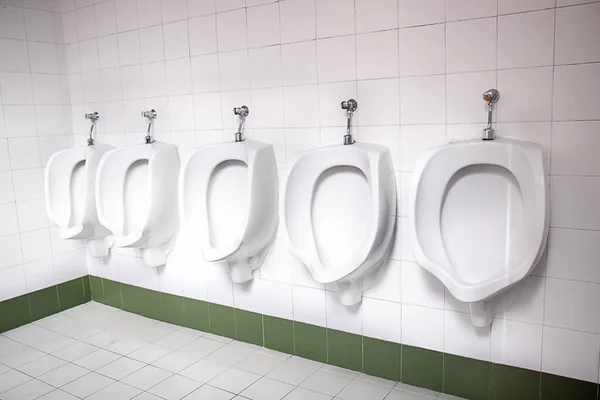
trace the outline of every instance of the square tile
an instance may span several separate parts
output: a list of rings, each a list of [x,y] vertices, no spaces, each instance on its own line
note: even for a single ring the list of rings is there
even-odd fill
[[[237,368],[246,371],[261,375],[265,375],[279,365],[285,361],[289,357],[272,356],[259,351],[253,354],[235,366]]]
[[[261,314],[251,312],[239,309],[235,309],[236,333],[236,339],[242,341],[262,346],[263,344],[263,318]]]
[[[396,0],[360,0],[355,3],[356,21],[356,32],[359,33],[388,30],[398,28],[398,6]]]
[[[121,355],[107,351],[103,349],[99,349],[94,352],[86,355],[74,361],[74,363],[89,370],[94,371],[122,357]]]
[[[173,373],[177,373],[182,370],[198,361],[199,358],[191,354],[186,353],[179,351],[175,351],[152,363],[156,367],[169,371]]]
[[[492,364],[492,374],[490,388],[490,400],[497,400],[510,398],[526,400],[524,399],[538,398],[540,391],[540,387],[541,373],[539,372],[498,364]]]
[[[317,40],[317,56],[318,78],[320,83],[331,82],[349,81],[356,79],[356,53],[355,40],[354,36],[339,37]],[[339,68],[340,65],[346,65],[344,69]]]
[[[278,318],[265,315],[263,316],[264,332],[264,342],[265,347],[290,354],[294,353],[294,330],[293,321]]]
[[[423,75],[442,74],[446,72],[445,59],[445,25],[439,24],[426,26],[403,29],[399,30],[399,72],[400,76],[412,76]]]
[[[600,344],[600,339],[597,335],[569,330],[550,327],[544,327],[543,334],[542,367],[542,372],[559,375],[580,380],[592,382],[597,379],[598,369],[598,363]]]
[[[231,338],[235,338],[235,333],[234,310],[231,308],[217,304],[209,303],[210,328],[210,332],[219,335]]]
[[[2,393],[18,386],[32,379],[31,377],[16,370],[10,370],[0,375],[0,393]]]
[[[440,392],[443,386],[443,353],[412,346],[402,345],[402,382]]]
[[[204,385],[186,397],[186,400],[228,400],[233,399],[235,395],[231,393],[225,391],[208,385]]]
[[[115,382],[115,383],[97,392],[87,399],[94,400],[103,400],[107,399],[116,400],[128,400],[133,398],[142,392],[137,389],[132,387],[124,384],[120,382]]]
[[[197,362],[179,372],[180,375],[187,377],[201,383],[207,383],[227,370],[228,366],[211,362],[206,360],[201,360]]]
[[[496,18],[472,20],[449,23],[446,28],[446,72],[450,73],[491,70],[496,68]],[[480,49],[476,52],[472,52],[474,48]]]
[[[597,22],[600,15],[600,4],[591,4],[574,7],[561,8],[556,10],[556,47],[555,64],[570,64],[577,63],[596,62],[600,61],[600,50],[595,42],[592,38],[600,36],[600,28]]]
[[[145,366],[145,364],[130,358],[123,357],[108,364],[102,367],[97,370],[98,373],[109,377],[116,380],[120,380],[130,374],[140,369]]]
[[[302,387],[320,393],[331,396],[335,396],[339,393],[352,381],[352,377],[351,377],[322,369],[320,369],[299,385]]]
[[[283,382],[265,377],[259,380],[241,393],[241,396],[254,400],[281,400],[294,389],[294,386]]]
[[[52,354],[55,356],[66,361],[72,362],[99,350],[99,348],[88,344],[83,342],[77,342],[77,343],[59,350]]]
[[[81,367],[74,364],[66,364],[62,366],[46,373],[38,377],[38,379],[52,386],[56,387],[60,387],[65,385],[89,373],[89,371]]]
[[[96,373],[90,373],[62,387],[63,390],[80,398],[87,397],[100,390],[110,385],[115,382],[114,380]]]
[[[168,400],[178,400],[183,398],[201,386],[201,384],[195,381],[185,377],[177,375],[174,375],[150,389],[149,392]]]
[[[597,393],[597,385],[591,382],[572,379],[557,375],[542,373],[541,376],[541,398],[544,400],[558,400],[568,398],[575,400],[593,399],[595,394]]]
[[[367,337],[363,337],[363,368],[365,373],[371,375],[396,381],[399,381],[401,377],[400,371],[401,363],[401,344],[371,338]]]
[[[338,396],[340,398],[346,400],[358,400],[362,399],[383,400],[388,395],[392,388],[373,383],[359,380],[354,380],[347,385]]]
[[[581,64],[579,65],[557,66],[554,70],[553,114],[553,118],[558,121],[567,120],[595,120],[600,118],[600,105],[594,103],[586,102],[582,96],[591,90],[597,90],[600,86],[600,64]]]
[[[362,371],[362,336],[332,329],[328,329],[327,332],[328,354],[328,363],[341,367],[357,371]]]
[[[491,364],[486,362],[452,355],[450,354],[444,354],[444,382],[443,391],[448,394],[471,399],[487,399],[489,391],[489,386],[491,370]]]
[[[141,390],[147,390],[170,377],[172,373],[153,366],[152,365],[148,365],[129,375],[121,380],[124,383],[137,388]]]
[[[40,358],[34,360],[28,363],[24,364],[17,368],[19,370],[31,376],[36,377],[44,374],[52,370],[60,367],[66,364],[66,361],[60,359],[51,355],[47,355]]]
[[[326,328],[298,322],[294,322],[294,339],[295,341],[294,354],[301,357],[320,362],[327,362],[327,333]]]
[[[302,41],[315,39],[316,35],[316,26],[315,3],[311,2],[306,2],[302,0],[290,0],[280,3],[280,18],[281,40],[282,43],[298,42]]]
[[[261,378],[261,376],[253,373],[241,370],[236,368],[232,368],[210,381],[210,385],[227,391],[229,392],[238,394]]]
[[[357,79],[363,79],[391,78],[398,76],[398,32],[395,30],[381,32],[358,35],[356,38]]]
[[[318,370],[322,364],[317,362],[311,361],[296,357],[291,357],[283,363],[267,374],[267,377],[273,379],[293,385],[298,385]]]
[[[45,394],[54,390],[52,386],[37,380],[31,380],[23,384],[13,388],[12,389],[2,393],[2,400],[31,400],[36,399]]]

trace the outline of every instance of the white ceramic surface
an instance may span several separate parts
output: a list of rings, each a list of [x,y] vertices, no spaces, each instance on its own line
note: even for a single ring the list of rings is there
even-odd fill
[[[141,247],[142,257],[148,266],[157,267],[165,264],[167,255],[171,249],[178,226],[177,195],[177,185],[180,163],[176,146],[165,143],[156,142],[150,145],[144,144],[118,148],[107,152],[100,162],[96,184],[96,195],[99,222],[113,233],[115,247]]]
[[[98,165],[103,155],[114,147],[104,144],[97,144],[92,146],[61,150],[53,154],[48,161],[45,172],[45,190],[46,208],[49,219],[58,225],[61,239],[86,239],[88,249],[94,257],[107,256],[111,243],[110,232],[99,223],[96,208],[95,184]]]
[[[232,280],[239,283],[253,279],[252,271],[260,266],[267,254],[277,227],[278,201],[278,188],[277,167],[273,150],[271,145],[251,140],[241,142],[225,143],[202,147],[195,152],[183,168],[180,178],[179,197],[183,232],[199,245],[206,260],[212,262],[225,262],[228,267]]]
[[[527,276],[539,261],[545,249],[549,219],[548,180],[541,147],[537,144],[520,141],[497,139],[493,141],[472,140],[456,142],[429,150],[422,154],[414,170],[409,197],[409,232],[417,262],[438,278],[458,300],[470,303],[472,323],[478,326],[488,325],[491,321],[488,299]]]
[[[362,143],[350,145],[337,145],[321,148],[301,154],[291,167],[285,189],[283,220],[288,250],[305,264],[316,281],[322,283],[336,283],[341,303],[345,305],[354,305],[361,301],[363,291],[373,284],[376,272],[390,251],[395,224],[396,200],[396,191],[393,167],[389,150],[384,146]]]

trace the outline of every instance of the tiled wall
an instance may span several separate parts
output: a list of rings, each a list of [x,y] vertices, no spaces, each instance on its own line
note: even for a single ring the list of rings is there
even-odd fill
[[[64,241],[59,238],[56,228],[51,226],[46,216],[43,179],[44,166],[52,153],[73,144],[70,125],[71,121],[64,50],[62,37],[61,16],[53,1],[27,0],[10,1],[0,0],[0,301],[52,286],[87,274],[85,267],[85,254],[81,243]]]
[[[304,267],[285,250],[278,236],[266,263],[250,285],[233,285],[221,266],[203,264],[198,249],[181,237],[165,269],[148,269],[134,251],[115,251],[108,261],[88,258],[90,274],[137,286],[393,342],[590,381],[598,383],[600,343],[600,212],[600,160],[595,154],[600,145],[600,104],[595,97],[600,88],[600,3],[577,0],[385,0],[111,0],[61,0],[75,143],[84,144],[86,127],[83,112],[100,111],[99,140],[118,145],[143,142],[145,124],[139,112],[152,107],[159,111],[155,138],[178,144],[184,160],[196,146],[232,139],[236,123],[231,107],[247,104],[252,111],[247,121],[248,136],[274,144],[282,182],[285,178],[287,163],[297,152],[341,141],[345,119],[338,102],[353,96],[360,103],[356,116],[358,140],[383,144],[391,149],[397,172],[399,197],[398,232],[392,259],[384,267],[380,283],[366,294],[361,306],[349,309],[339,305],[335,292],[313,281]],[[441,284],[415,263],[406,233],[406,193],[415,159],[422,150],[457,139],[479,137],[486,115],[481,93],[495,86],[501,93],[495,125],[499,136],[539,142],[545,150],[551,178],[552,216],[547,258],[530,277],[493,301],[496,317],[490,329],[473,328],[465,305],[454,300]]]

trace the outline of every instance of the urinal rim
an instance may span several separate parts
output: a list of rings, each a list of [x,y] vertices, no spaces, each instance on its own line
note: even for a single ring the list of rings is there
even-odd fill
[[[391,158],[391,153],[387,147],[369,143],[357,143],[350,146],[342,145],[333,145],[321,147],[303,152],[297,155],[293,160],[285,181],[284,194],[281,198],[282,219],[284,240],[288,251],[306,265],[315,281],[322,283],[342,282],[349,276],[369,262],[375,266],[378,260],[369,260],[374,246],[377,233],[377,220],[380,213],[382,200],[380,192],[381,188],[381,182],[374,178],[374,166],[377,173],[383,167],[379,161],[384,154]],[[329,169],[343,166],[358,168],[367,179],[373,197],[378,200],[372,202],[371,213],[371,218],[375,220],[363,247],[356,254],[352,260],[333,269],[324,267],[317,252],[314,256],[308,255],[297,247],[291,239],[287,218],[287,208],[288,188],[290,184],[290,177],[295,168],[308,157],[319,152],[335,149],[359,149],[367,158],[370,169],[368,174],[364,169],[357,166],[358,162],[343,164],[325,164],[316,175],[314,183]],[[312,227],[312,216],[308,215],[311,219],[311,235],[313,242],[315,240]],[[366,268],[361,276],[366,275],[371,268]],[[389,229],[394,230],[395,223]],[[311,207],[313,198],[311,190]],[[393,166],[390,173],[394,173]],[[311,177],[311,185],[313,180]],[[352,277],[356,279],[360,277]]]
[[[470,140],[459,141],[429,149],[421,154],[414,168],[409,191],[409,210],[408,221],[409,235],[416,261],[423,267],[439,279],[455,298],[464,302],[474,302],[484,300],[492,296],[525,278],[536,266],[545,252],[549,227],[549,179],[546,164],[543,158],[543,150],[538,143],[508,139],[497,139],[493,141]],[[456,145],[469,146],[474,144],[487,145],[499,144],[520,146],[521,150],[528,151],[535,148],[537,160],[542,168],[542,184],[544,188],[543,225],[540,237],[534,240],[540,244],[536,250],[528,252],[519,262],[511,263],[516,266],[506,275],[476,283],[467,283],[458,278],[456,274],[449,273],[453,266],[441,266],[433,262],[425,253],[418,238],[415,215],[417,206],[416,200],[423,173],[433,156],[447,147]],[[538,220],[541,213],[532,213],[532,217],[525,220]],[[505,168],[516,177],[514,172],[502,165],[495,163],[486,163]],[[540,230],[531,228],[535,234]],[[455,171],[450,177],[454,175],[459,171]]]

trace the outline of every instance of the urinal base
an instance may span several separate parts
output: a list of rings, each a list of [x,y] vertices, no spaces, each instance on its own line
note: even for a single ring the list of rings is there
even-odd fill
[[[86,240],[86,246],[89,251],[90,255],[95,258],[99,258],[108,256],[113,243],[112,237],[106,237],[108,238],[96,239],[90,239]]]
[[[487,301],[483,300],[477,302],[469,303],[471,319],[473,325],[477,327],[487,327],[491,325],[492,319],[492,314],[491,305]]]
[[[247,259],[226,261],[230,276],[233,283],[244,283],[254,279],[253,272],[254,270],[259,268],[266,258],[271,247],[267,246],[255,255]]]

